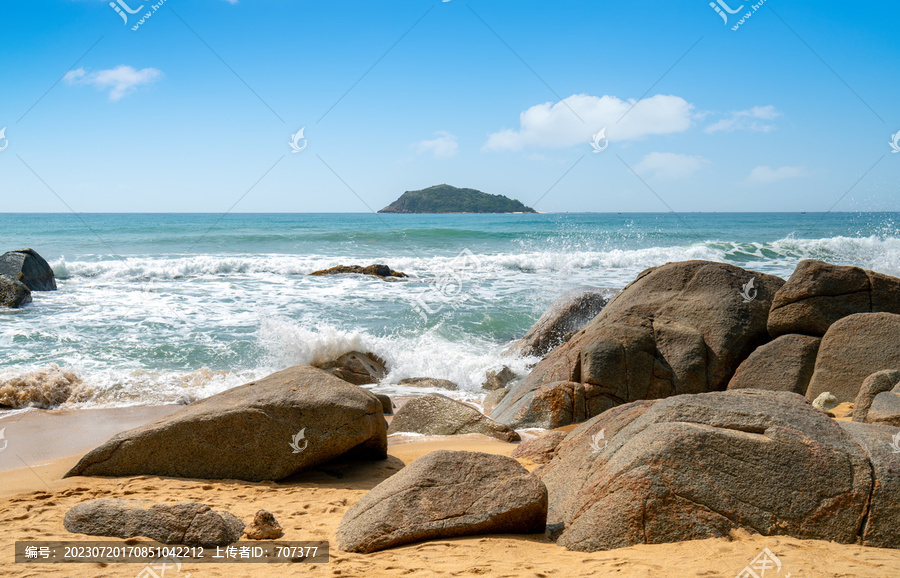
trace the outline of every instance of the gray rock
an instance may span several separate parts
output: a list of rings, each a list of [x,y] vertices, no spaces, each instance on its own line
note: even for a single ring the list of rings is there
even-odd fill
[[[23,305],[32,302],[31,290],[23,283],[17,279],[9,275],[0,274],[0,306],[11,308],[18,308]]]
[[[826,412],[837,407],[839,403],[834,395],[829,392],[822,392],[812,403],[813,407],[822,411]]]
[[[57,289],[54,273],[49,264],[33,249],[22,249],[24,250],[11,251],[0,255],[0,275],[7,275],[22,282],[32,291],[52,291]]]
[[[338,526],[337,537],[340,550],[367,553],[405,544],[427,540],[462,536],[505,533],[540,533],[544,531],[547,511],[547,491],[543,484],[511,457],[471,452],[453,452],[440,450],[423,456],[375,487],[347,511]]]
[[[579,394],[568,385],[574,406],[565,401],[547,404],[540,396],[547,393],[542,387],[562,383],[580,383],[584,388],[585,417],[591,417],[613,406],[635,400],[661,398],[679,394],[722,390],[743,360],[758,346],[769,339],[766,324],[772,297],[785,281],[776,277],[748,271],[728,264],[703,261],[685,261],[648,269],[620,293],[589,323],[567,342],[550,352],[492,413],[493,418],[514,427],[555,427],[566,424],[568,410],[574,416],[580,415]],[[754,285],[753,299],[746,303],[741,293],[752,280]],[[564,390],[557,394],[561,399],[568,397]]]
[[[876,395],[868,412],[866,422],[869,423],[896,426],[900,427],[900,395],[892,392],[883,392]]]
[[[831,325],[822,340],[816,362],[815,369],[806,394],[807,399],[813,400],[825,391],[833,393],[839,402],[853,402],[859,393],[861,385],[870,374],[886,369],[900,369],[900,315],[888,313],[862,313],[844,317]]]
[[[738,368],[729,382],[727,389],[757,389],[773,391],[786,391],[805,395],[813,373],[820,342],[820,338],[794,334],[779,336],[773,341],[757,348]]]
[[[354,385],[362,385],[379,383],[386,376],[387,372],[384,361],[370,352],[348,352],[333,360],[321,363],[313,363],[312,365]]]
[[[453,391],[458,390],[458,385],[450,380],[426,377],[404,378],[397,383],[401,386],[427,388],[444,389]]]
[[[619,406],[575,428],[558,448],[556,457],[540,472],[550,494],[548,524],[566,524],[557,544],[573,550],[598,551],[644,543],[662,543],[727,536],[737,528],[764,535],[782,535],[854,544],[865,519],[873,483],[870,463],[862,449],[836,422],[814,408],[801,396],[790,393],[743,389],[732,391],[678,396],[656,401],[641,401]],[[602,432],[605,444],[596,443]]]
[[[508,384],[516,378],[516,374],[507,366],[503,366],[499,371],[487,371],[485,380],[482,386],[484,390],[493,391],[506,388]]]
[[[868,413],[875,396],[883,392],[889,392],[900,384],[900,371],[896,370],[884,370],[872,374],[865,379],[855,400],[853,412],[853,422],[866,422]]]
[[[359,459],[385,459],[387,455],[386,426],[380,401],[371,393],[312,367],[297,366],[210,397],[148,424],[117,435],[85,456],[65,476],[119,476],[152,475],[206,479],[279,480],[348,453]]]
[[[72,533],[123,538],[146,537],[165,544],[177,544],[209,548],[228,545],[239,540],[244,530],[244,523],[231,513],[224,511],[213,511],[210,506],[194,502],[150,505],[145,502],[114,499],[97,499],[81,503],[70,509],[64,517],[64,528]]]
[[[419,433],[425,435],[439,435],[480,434],[509,442],[520,441],[520,436],[512,428],[494,421],[472,407],[439,394],[430,394],[409,400],[399,409],[391,422],[388,433]]]
[[[553,302],[547,310],[529,330],[524,337],[508,348],[504,355],[529,356],[541,357],[563,342],[566,335],[583,327],[601,311],[606,304],[608,291],[594,287],[580,287],[567,292]]]
[[[556,454],[557,449],[559,445],[567,436],[566,432],[555,430],[551,430],[537,437],[524,442],[517,447],[511,455],[511,457],[528,459],[537,464],[544,464],[549,463]]]
[[[768,322],[769,333],[774,337],[785,334],[796,333],[822,337],[831,325],[839,319],[858,313],[887,312],[900,314],[900,279],[855,267],[839,266],[816,260],[803,260],[798,265],[786,284],[775,294]]]

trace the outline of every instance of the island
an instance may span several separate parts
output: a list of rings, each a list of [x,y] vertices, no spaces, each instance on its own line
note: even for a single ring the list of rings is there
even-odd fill
[[[474,189],[454,187],[446,184],[442,184],[419,190],[406,192],[392,204],[377,212],[382,213],[537,213],[534,209],[526,206],[519,201],[504,196],[485,193]]]

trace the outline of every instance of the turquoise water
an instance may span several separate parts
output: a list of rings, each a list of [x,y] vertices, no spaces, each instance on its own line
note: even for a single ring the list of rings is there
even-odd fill
[[[463,386],[462,396],[475,397],[485,372],[509,361],[498,356],[507,342],[522,335],[559,293],[585,284],[617,291],[647,267],[683,259],[710,259],[787,277],[801,258],[816,258],[900,275],[900,234],[895,213],[725,214],[641,214],[445,215],[303,214],[0,215],[0,249],[34,248],[55,267],[60,291],[35,294],[32,306],[0,314],[0,383],[54,381],[40,371],[56,365],[81,379],[78,400],[67,405],[83,407],[188,401],[201,398],[288,366],[322,359],[354,349],[368,349],[387,359],[391,372],[380,389],[393,392],[391,384],[405,377],[427,376],[451,379]],[[387,282],[365,277],[308,277],[312,271],[340,264],[369,264],[378,262],[412,275],[409,281]],[[516,360],[512,368],[524,375],[529,360]]]

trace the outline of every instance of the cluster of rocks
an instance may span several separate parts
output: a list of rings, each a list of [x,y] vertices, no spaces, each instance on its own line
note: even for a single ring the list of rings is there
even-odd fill
[[[13,250],[0,255],[0,306],[11,308],[17,308],[32,301],[31,291],[52,291],[57,289],[54,273],[51,267],[38,253],[31,249]]]
[[[382,264],[374,264],[367,266],[353,265],[349,266],[341,265],[322,270],[315,271],[309,274],[315,276],[324,276],[346,274],[353,274],[373,276],[386,280],[395,280],[399,278],[405,278],[409,276],[401,272],[395,271],[386,265]]]

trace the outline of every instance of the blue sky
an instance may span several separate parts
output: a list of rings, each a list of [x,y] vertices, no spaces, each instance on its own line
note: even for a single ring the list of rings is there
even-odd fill
[[[888,144],[900,130],[899,5],[886,1],[865,3],[764,1],[754,12],[752,2],[721,1],[728,23],[704,0],[680,2],[394,0],[390,2],[255,0],[166,0],[153,12],[153,1],[122,0],[122,6],[140,10],[125,23],[106,0],[50,0],[40,3],[0,3],[5,40],[0,45],[0,128],[6,127],[0,158],[0,197],[6,212],[360,212],[384,207],[405,191],[445,183],[514,197],[542,211],[900,211],[900,158]],[[302,152],[292,153],[290,136],[305,126]],[[595,153],[589,141],[604,127],[607,139],[596,140],[603,152]],[[153,15],[132,30],[147,11]]]

